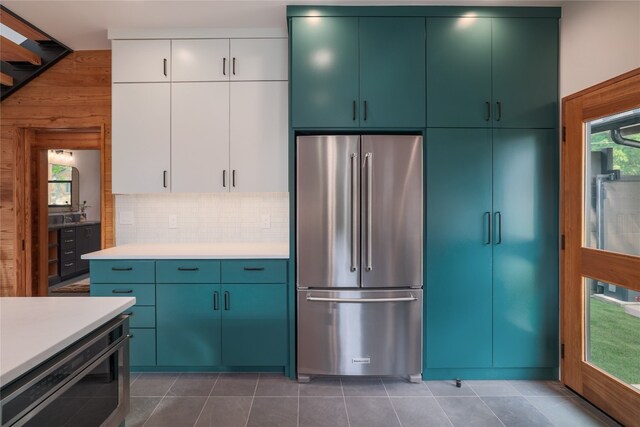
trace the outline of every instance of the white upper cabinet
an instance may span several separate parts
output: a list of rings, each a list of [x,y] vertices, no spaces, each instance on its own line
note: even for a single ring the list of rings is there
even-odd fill
[[[170,191],[170,159],[171,155],[170,134],[170,85],[162,83],[133,83],[129,84],[114,84],[112,90],[112,193],[154,193]]]
[[[288,112],[287,57],[288,46],[286,38],[254,38],[252,34],[242,34],[241,38],[212,37],[199,38],[198,34],[172,39],[135,39],[145,35],[136,33],[130,39],[112,40],[112,150],[113,192],[122,194],[168,192],[286,192],[288,187]]]
[[[287,80],[288,72],[288,65],[287,56],[288,48],[287,39],[277,38],[273,39],[231,39],[230,44],[231,70],[231,80],[236,81]]]
[[[112,80],[114,83],[123,82],[169,82],[171,78],[171,40],[112,40]]]
[[[288,127],[287,114],[288,108],[287,81],[257,81],[255,82],[231,82],[230,113],[231,126],[230,133],[230,164],[232,176],[231,192],[288,192]]]
[[[171,48],[172,56],[172,82],[201,81],[228,81],[230,76],[229,39],[198,39],[192,40],[189,39],[185,40],[173,40]]]
[[[171,145],[172,149],[171,160],[172,179],[171,186],[173,192],[216,192],[229,191],[230,184],[229,165],[229,82],[195,82],[193,83],[172,83]]]

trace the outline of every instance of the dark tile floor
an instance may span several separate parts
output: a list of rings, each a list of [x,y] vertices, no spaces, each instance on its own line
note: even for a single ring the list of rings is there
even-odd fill
[[[558,383],[541,381],[465,381],[461,388],[456,388],[453,382],[429,381],[418,384],[411,384],[401,379],[375,378],[342,378],[316,379],[308,384],[298,384],[277,374],[148,373],[131,375],[131,409],[126,421],[126,427],[142,426],[149,427],[213,426],[220,427],[322,427],[326,426],[343,427],[488,426],[561,426],[565,427],[614,426],[618,424]]]

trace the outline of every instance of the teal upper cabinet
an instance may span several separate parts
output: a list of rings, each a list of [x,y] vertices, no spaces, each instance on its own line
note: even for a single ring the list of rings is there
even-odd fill
[[[427,18],[427,127],[481,127],[524,128],[554,128],[556,124],[558,91],[558,21],[554,18],[483,18],[462,17],[458,18]]]
[[[360,127],[425,127],[425,18],[386,17],[360,18],[359,25],[360,59]]]
[[[427,25],[427,104],[427,125],[431,127],[487,127],[491,125],[491,18],[427,18]]]
[[[330,17],[326,18],[308,17],[293,19],[291,25],[291,121],[293,127],[350,127],[357,126],[358,82],[358,17]]]
[[[511,128],[554,128],[557,122],[558,76],[558,21],[554,19],[518,18],[519,19],[495,18],[493,22],[493,97],[496,104],[496,126]]]
[[[293,17],[291,23],[291,127],[335,128],[346,127],[425,127],[425,19],[420,17]]]

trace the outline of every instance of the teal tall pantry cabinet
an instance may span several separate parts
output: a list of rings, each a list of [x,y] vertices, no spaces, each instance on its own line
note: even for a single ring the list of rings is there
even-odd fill
[[[291,235],[295,237],[295,139],[296,135],[331,132],[388,133],[415,133],[424,135],[425,193],[424,324],[423,379],[538,379],[557,378],[559,362],[558,315],[558,82],[559,8],[511,7],[367,7],[289,6],[290,56],[290,149]],[[295,258],[288,279],[295,282]],[[291,252],[295,254],[295,238],[291,239]]]
[[[503,17],[457,18],[433,17],[427,19],[427,171],[425,357],[425,376],[429,378],[556,378],[558,362],[558,137],[556,129],[557,115],[558,22],[556,18],[534,17]]]

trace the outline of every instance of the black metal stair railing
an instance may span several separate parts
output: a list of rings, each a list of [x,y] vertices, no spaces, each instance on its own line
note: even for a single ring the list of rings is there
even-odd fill
[[[4,100],[71,52],[71,49],[15,14],[0,4],[0,23],[24,38],[19,44],[4,35],[0,36],[0,101]]]

